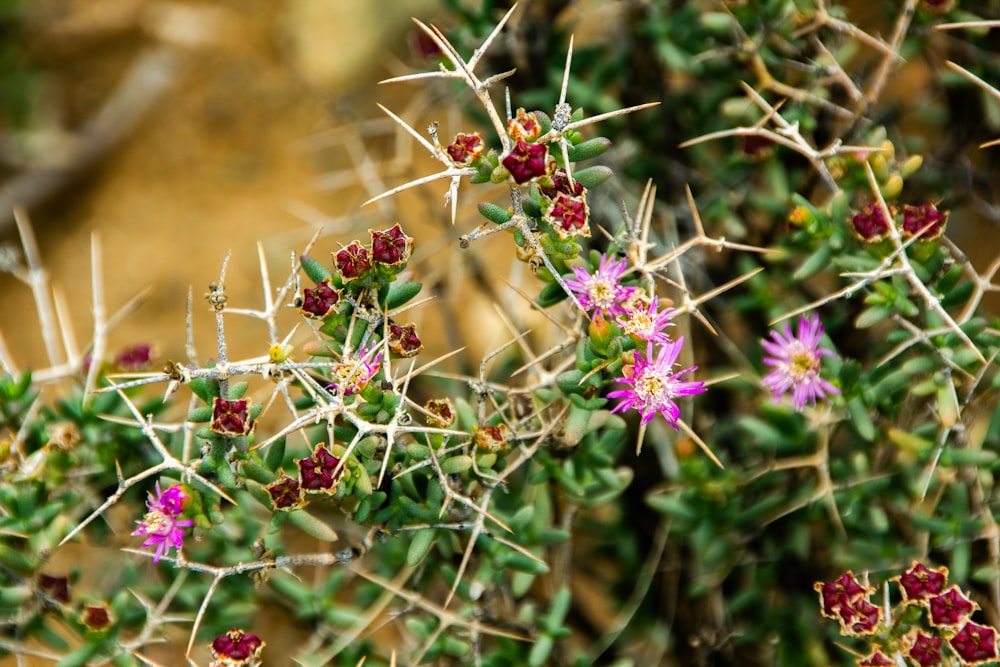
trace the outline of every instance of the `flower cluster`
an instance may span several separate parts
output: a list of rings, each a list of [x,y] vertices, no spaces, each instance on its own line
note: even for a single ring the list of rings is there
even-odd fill
[[[592,343],[599,350],[609,349],[607,343],[619,332],[639,343],[646,342],[645,354],[638,350],[624,352],[622,376],[615,380],[632,388],[608,392],[607,397],[624,399],[613,408],[612,412],[634,409],[640,412],[643,423],[648,423],[658,412],[676,430],[681,411],[675,400],[681,397],[705,392],[704,383],[700,381],[682,380],[681,377],[696,370],[697,366],[674,372],[677,359],[683,347],[684,338],[671,339],[663,330],[672,323],[673,308],[659,309],[656,299],[646,297],[638,287],[621,284],[628,262],[605,254],[600,257],[597,269],[593,274],[581,267],[574,267],[574,276],[566,279],[566,284],[592,319],[590,330]]]
[[[147,504],[147,512],[143,519],[137,522],[138,526],[132,536],[146,536],[143,547],[156,546],[153,562],[158,562],[163,555],[172,548],[179,551],[187,534],[184,529],[193,525],[193,520],[181,518],[185,504],[189,497],[181,485],[173,485],[162,492],[157,481],[155,494],[149,493]]]
[[[413,249],[413,239],[403,232],[399,223],[387,230],[370,230],[371,242],[367,246],[356,240],[333,254],[334,262],[340,277],[345,284],[361,287],[371,287],[378,283],[387,281],[404,269]],[[327,295],[327,300],[332,299],[332,295]]]
[[[869,598],[875,589],[862,586],[851,572],[847,571],[833,582],[817,582],[814,586],[819,593],[822,615],[840,621],[842,634],[851,635],[873,634],[880,620],[880,609],[871,603]]]
[[[850,225],[853,232],[858,239],[866,243],[875,243],[889,236],[890,224],[896,223],[903,237],[920,235],[920,240],[933,240],[942,236],[949,215],[949,211],[940,211],[933,202],[925,202],[915,205],[907,204],[902,207],[901,216],[898,208],[890,205],[887,210],[893,220],[886,219],[885,210],[876,201],[867,204],[857,213],[850,218]]]
[[[896,577],[903,600],[894,608],[896,619],[882,617],[882,608],[871,603],[869,598],[875,589],[866,587],[859,583],[852,572],[848,571],[832,582],[818,582],[813,586],[819,593],[821,614],[840,621],[842,635],[866,636],[871,643],[871,651],[858,661],[859,667],[876,667],[902,664],[902,659],[918,667],[936,667],[948,665],[978,665],[998,659],[997,633],[994,628],[973,623],[970,618],[979,606],[955,585],[947,588],[947,568],[932,569],[916,561],[904,573]],[[920,610],[917,615],[907,613],[908,609]]]

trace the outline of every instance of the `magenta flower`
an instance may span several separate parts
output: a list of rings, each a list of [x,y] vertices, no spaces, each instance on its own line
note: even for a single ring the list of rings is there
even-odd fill
[[[669,307],[658,311],[658,305],[655,299],[650,302],[648,308],[635,307],[628,309],[616,318],[618,324],[626,334],[634,339],[661,344],[667,344],[671,338],[662,330],[671,325],[674,309]]]
[[[616,380],[633,386],[629,389],[608,392],[608,398],[624,398],[611,412],[617,412],[632,408],[638,410],[642,416],[642,423],[648,423],[658,411],[671,427],[678,429],[677,425],[681,412],[675,401],[679,397],[701,393],[705,391],[704,383],[700,381],[685,381],[678,378],[697,369],[697,365],[676,373],[672,371],[683,344],[683,336],[675,340],[661,346],[654,362],[653,359],[653,342],[647,342],[647,352],[645,357],[637,351],[634,354],[634,364],[624,369],[625,376]]]
[[[153,560],[156,564],[166,551],[172,548],[179,550],[186,535],[184,528],[192,526],[194,522],[188,519],[181,519],[184,503],[189,498],[180,485],[173,485],[165,491],[161,491],[157,481],[155,497],[151,492],[147,502],[147,512],[143,519],[137,522],[138,528],[131,534],[135,536],[146,535],[146,540],[142,543],[141,547],[157,546]]]
[[[762,340],[762,346],[769,355],[763,359],[763,363],[774,368],[763,379],[763,383],[774,395],[777,403],[786,392],[791,391],[793,406],[800,411],[807,401],[813,403],[829,394],[840,394],[840,390],[819,376],[822,356],[837,356],[830,349],[818,347],[825,328],[814,313],[809,317],[801,317],[795,337],[786,323],[782,332],[771,331],[772,340]]]
[[[375,349],[374,345],[370,347],[364,347],[357,351],[354,359],[344,359],[332,369],[336,379],[325,388],[330,391],[339,392],[346,396],[355,394],[362,390],[379,371],[381,367],[382,352],[374,353]]]
[[[628,261],[624,257],[619,262],[613,258],[602,254],[597,272],[592,274],[582,267],[573,267],[575,277],[564,280],[567,286],[576,296],[583,309],[592,315],[599,312],[614,316],[626,313],[622,304],[630,299],[638,291],[636,287],[620,285]]]

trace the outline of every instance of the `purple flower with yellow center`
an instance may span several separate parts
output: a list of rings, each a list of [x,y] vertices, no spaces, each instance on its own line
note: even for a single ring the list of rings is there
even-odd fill
[[[675,311],[669,307],[659,310],[657,302],[654,298],[645,309],[640,306],[645,305],[640,301],[620,315],[616,317],[616,321],[625,333],[634,339],[659,344],[666,344],[671,340],[663,330],[670,325]]]
[[[304,500],[301,487],[299,481],[286,475],[282,470],[277,479],[265,487],[275,510],[285,511],[289,511],[300,508],[304,505]]]
[[[550,173],[550,168],[555,166],[549,155],[547,146],[543,144],[531,144],[518,139],[509,154],[502,159],[502,163],[517,184],[523,184],[535,178],[541,177]]]
[[[850,219],[852,229],[857,237],[864,242],[873,243],[885,238],[888,234],[891,221],[886,219],[883,208],[876,202],[871,202],[864,207]],[[895,210],[890,207],[889,214],[895,216]]]
[[[637,351],[633,353],[634,364],[623,368],[624,376],[616,380],[629,385],[633,388],[609,392],[607,397],[625,399],[613,408],[611,412],[619,412],[628,409],[636,409],[641,413],[643,423],[647,423],[658,413],[662,415],[669,425],[677,430],[680,411],[676,401],[680,397],[698,394],[706,391],[702,381],[686,381],[678,378],[697,369],[697,365],[678,372],[672,372],[683,345],[683,336],[661,346],[654,361],[654,345],[648,341],[646,357]]]
[[[949,211],[939,211],[933,203],[925,202],[918,205],[904,205],[902,213],[902,232],[904,236],[913,236],[922,232],[921,240],[930,240],[937,239],[942,235],[949,215]]]
[[[807,401],[814,403],[830,394],[840,394],[840,390],[819,376],[821,357],[827,356],[837,357],[830,349],[818,347],[825,329],[816,314],[800,318],[796,336],[792,335],[791,328],[786,324],[781,332],[771,331],[772,340],[762,340],[762,346],[769,355],[764,357],[763,363],[774,368],[763,379],[763,383],[774,395],[777,403],[785,393],[791,391],[793,406],[800,411]]]
[[[142,543],[141,547],[156,546],[153,562],[158,562],[165,552],[172,548],[179,550],[182,546],[186,533],[184,529],[193,525],[194,521],[181,518],[184,503],[189,498],[180,485],[174,485],[161,492],[158,481],[156,487],[156,494],[150,493],[147,502],[147,512],[143,519],[137,522],[138,527],[131,535],[136,536],[146,536],[146,540]]]
[[[638,288],[631,286],[624,286],[620,283],[627,264],[625,257],[619,261],[602,254],[598,270],[592,274],[582,267],[573,267],[574,277],[565,279],[566,285],[574,294],[583,309],[591,314],[602,313],[612,316],[623,314],[625,310],[623,304],[635,295]]]
[[[873,633],[878,625],[880,618],[880,608],[868,601],[865,597],[861,597],[848,604],[842,605],[838,612],[844,634],[855,636]]]

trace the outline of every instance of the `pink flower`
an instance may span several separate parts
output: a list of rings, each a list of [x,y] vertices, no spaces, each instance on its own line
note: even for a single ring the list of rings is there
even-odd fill
[[[671,338],[662,330],[670,325],[675,310],[669,307],[659,311],[657,303],[654,298],[646,309],[635,307],[627,310],[615,319],[624,332],[635,339],[660,344],[667,344]]]
[[[763,383],[774,395],[777,403],[786,392],[791,391],[793,406],[800,411],[807,401],[813,403],[829,394],[840,394],[840,390],[819,376],[821,356],[836,356],[831,350],[818,347],[824,330],[817,315],[800,318],[797,333],[794,337],[787,323],[781,332],[771,331],[772,340],[762,340],[762,346],[769,355],[763,359],[763,363],[774,368],[763,379]]]
[[[582,267],[573,267],[575,277],[564,280],[567,286],[576,296],[581,306],[592,315],[599,312],[611,315],[625,314],[625,309],[622,304],[631,298],[637,291],[636,287],[620,285],[627,263],[623,257],[620,262],[606,255],[602,255],[597,272],[592,274]]]
[[[344,359],[332,369],[336,379],[325,388],[330,391],[341,391],[345,396],[355,394],[362,390],[379,371],[381,367],[382,352],[374,353],[375,349],[374,345],[370,347],[364,347],[356,351],[354,359]]]
[[[188,519],[180,519],[184,503],[189,498],[180,485],[173,485],[166,490],[161,492],[159,484],[157,481],[155,497],[151,492],[147,502],[147,512],[143,519],[137,522],[138,528],[131,534],[135,536],[146,535],[146,540],[142,543],[141,547],[156,546],[156,551],[153,559],[154,563],[158,562],[165,552],[172,548],[179,550],[186,535],[184,528],[192,526],[194,522]]]
[[[624,398],[611,412],[617,412],[632,408],[638,410],[642,416],[642,423],[648,423],[658,411],[670,425],[676,429],[681,411],[674,400],[680,397],[705,392],[704,383],[699,381],[682,381],[679,377],[696,370],[696,366],[674,373],[672,371],[683,344],[683,337],[679,337],[676,341],[669,342],[661,346],[654,362],[653,359],[653,342],[647,342],[647,352],[645,357],[637,351],[634,354],[634,364],[624,368],[625,377],[618,378],[617,381],[632,385],[631,389],[613,391],[608,393],[609,398]]]

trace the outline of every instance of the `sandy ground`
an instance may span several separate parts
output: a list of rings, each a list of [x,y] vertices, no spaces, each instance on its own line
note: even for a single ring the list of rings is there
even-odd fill
[[[79,130],[121,86],[131,68],[155,52],[167,83],[132,129],[119,129],[120,141],[106,153],[86,160],[79,171],[29,215],[52,283],[64,294],[72,329],[81,347],[89,340],[93,321],[91,244],[95,238],[100,249],[106,311],[110,314],[148,286],[152,292],[110,335],[109,351],[138,342],[155,343],[159,360],[184,358],[185,296],[192,287],[199,357],[212,356],[213,321],[202,297],[210,282],[218,279],[223,259],[231,252],[225,283],[232,306],[261,308],[258,241],[276,282],[287,276],[291,253],[302,248],[319,225],[332,232],[319,241],[316,254],[322,257],[354,237],[365,238],[367,227],[388,227],[396,221],[393,207],[359,209],[380,181],[369,178],[369,189],[359,186],[356,164],[393,158],[396,150],[376,101],[390,105],[413,93],[375,83],[412,65],[410,15],[432,21],[435,3],[429,0],[372,3],[262,0],[174,3],[143,0],[40,1],[32,11],[37,33],[34,54],[46,75],[41,92],[54,108],[44,128],[46,136]],[[0,275],[0,328],[16,365],[38,369],[47,364],[30,290],[8,275]],[[231,325],[232,344],[249,346],[236,354],[259,354],[262,329],[246,333]],[[401,180],[398,158],[385,168],[383,178]],[[51,151],[35,156],[39,163],[53,160]],[[380,121],[364,130],[364,119]],[[3,238],[17,239],[10,226]],[[382,213],[385,223],[371,217]]]

